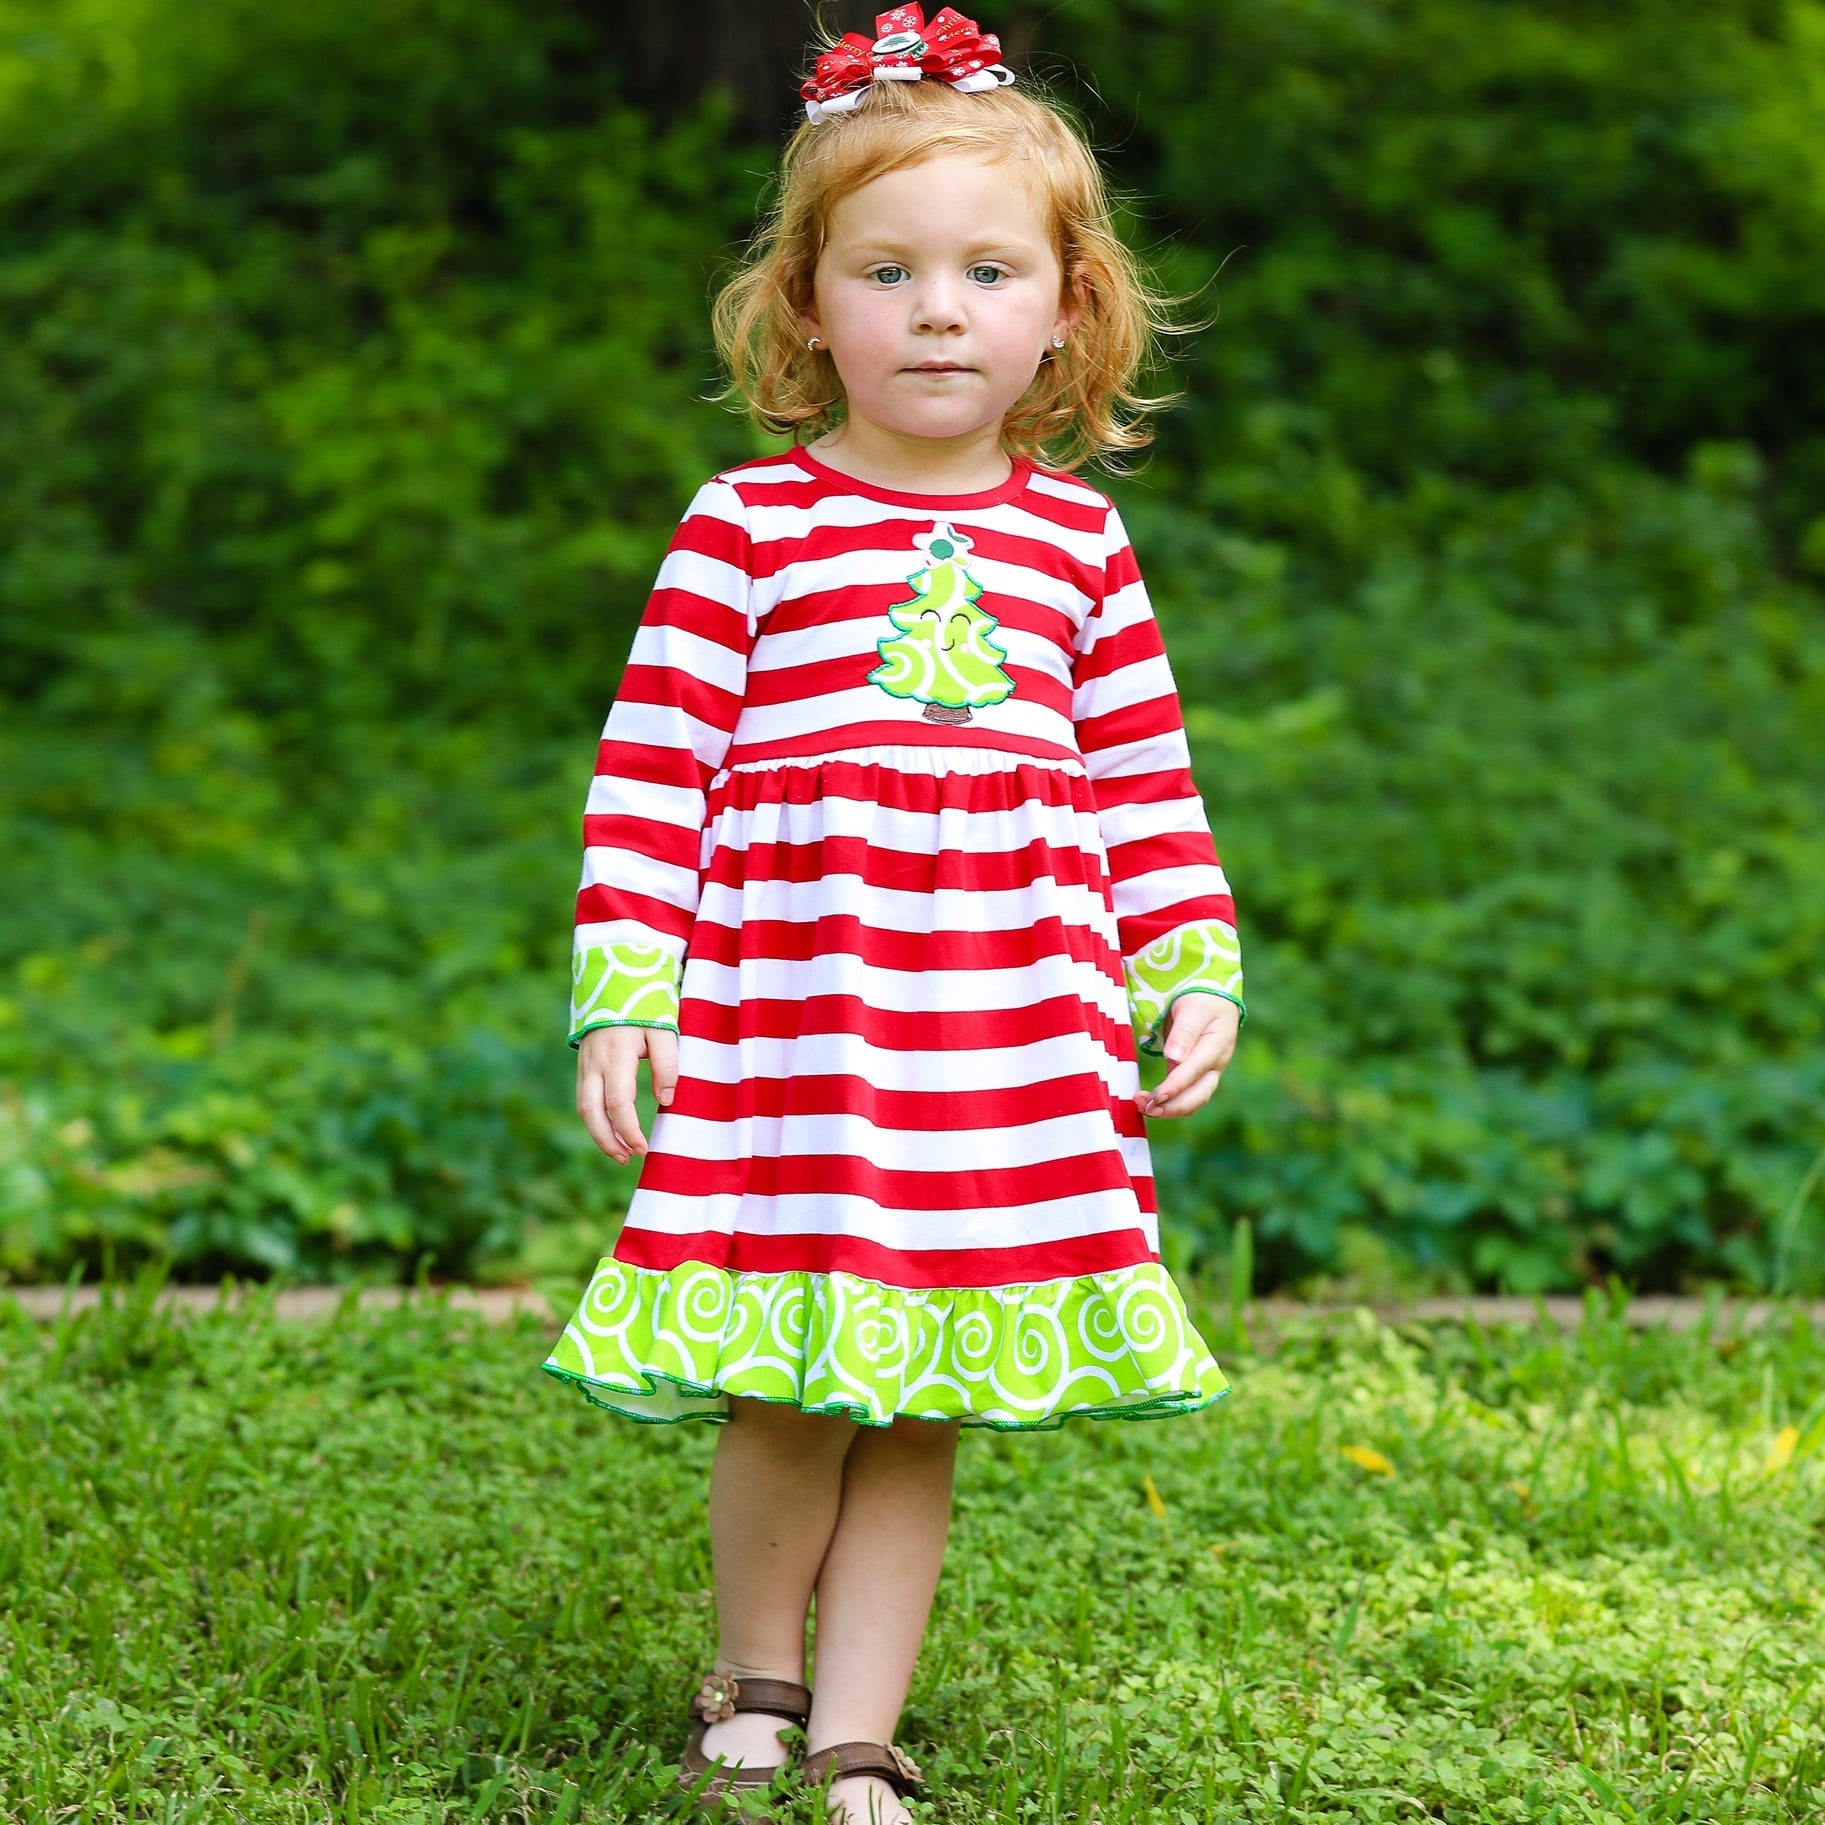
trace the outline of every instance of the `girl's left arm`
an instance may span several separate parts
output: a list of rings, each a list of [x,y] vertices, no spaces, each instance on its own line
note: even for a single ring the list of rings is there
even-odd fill
[[[716,477],[700,488],[671,540],[635,636],[625,673],[603,729],[583,821],[583,869],[576,903],[570,1042],[602,1026],[637,1026],[677,1031],[680,977],[700,897],[700,847],[710,782],[724,760],[742,703],[755,626],[750,607],[752,548],[742,502],[733,484]]]
[[[1235,905],[1192,772],[1181,707],[1160,631],[1119,512],[1111,505],[1106,523],[1103,592],[1075,642],[1073,719],[1092,785],[1110,868],[1120,948],[1141,1050],[1155,1056],[1189,1051],[1178,1028],[1196,1025],[1200,1051],[1204,1034],[1217,1026],[1234,1043],[1222,1010],[1207,1001],[1187,1004],[1183,1023],[1173,1016],[1181,996],[1209,996],[1233,1004],[1236,1027],[1247,1018]],[[1182,1113],[1175,1095],[1148,1113]],[[1160,1089],[1176,1089],[1177,1069]]]

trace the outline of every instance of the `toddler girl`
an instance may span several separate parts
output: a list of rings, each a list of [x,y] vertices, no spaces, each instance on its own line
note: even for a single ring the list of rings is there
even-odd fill
[[[1114,234],[1099,169],[1076,128],[999,64],[997,41],[954,12],[900,7],[818,57],[769,219],[714,312],[735,392],[792,448],[727,468],[701,486],[670,544],[607,721],[587,805],[574,969],[580,1115],[606,1154],[644,1160],[625,1226],[544,1367],[634,1420],[721,1422],[708,1502],[719,1635],[679,1779],[722,1798],[771,1783],[792,1723],[842,1825],[903,1820],[918,1770],[893,1740],[945,1549],[958,1430],[1192,1413],[1228,1390],[1161,1264],[1144,1116],[1184,1117],[1210,1098],[1244,1018],[1234,908],[1192,777],[1174,682],[1119,513],[1070,466],[1145,443],[1134,387],[1159,307]],[[1152,1095],[1141,1093],[1131,1013],[1170,1071]],[[636,1060],[647,1058],[658,1111],[649,1143],[635,1111]],[[804,1684],[807,1614],[815,1595],[815,1698]]]

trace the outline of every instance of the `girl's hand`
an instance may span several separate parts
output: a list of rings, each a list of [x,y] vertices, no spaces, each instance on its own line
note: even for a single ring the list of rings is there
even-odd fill
[[[678,1075],[678,1036],[667,1029],[624,1025],[597,1027],[583,1036],[578,1049],[578,1113],[598,1147],[621,1164],[649,1149],[640,1127],[635,1100],[638,1058],[647,1056],[655,1098],[662,1109],[671,1102]]]
[[[1237,1004],[1221,996],[1193,990],[1178,997],[1171,1006],[1163,1052],[1172,1067],[1155,1091],[1140,1090],[1136,1100],[1144,1117],[1180,1117],[1194,1112],[1210,1099],[1235,1050],[1241,1017]]]

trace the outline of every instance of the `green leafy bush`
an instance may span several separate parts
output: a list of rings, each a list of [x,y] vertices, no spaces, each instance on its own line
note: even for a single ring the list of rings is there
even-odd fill
[[[1825,1286],[1824,1196],[1799,1197],[1825,1138],[1825,356],[1825,149],[1810,123],[1825,76],[1825,11],[1814,0],[1614,9],[1368,0],[1079,0],[1030,26],[1038,65],[1084,105],[1166,273],[1219,315],[1185,350],[1154,463],[1115,487],[1166,625],[1204,789],[1242,909],[1252,1022],[1218,1099],[1194,1124],[1155,1126],[1162,1199],[1179,1257],[1221,1252],[1247,1216],[1269,1285],[1385,1259],[1442,1284],[1551,1288],[1616,1271],[1643,1285]],[[769,148],[744,142],[714,93],[659,127],[632,106],[606,20],[567,7],[453,0],[198,9],[0,3],[0,834],[0,1277],[169,1252],[185,1273],[279,1269],[315,1276],[576,1269],[605,1244],[631,1179],[592,1151],[571,1114],[561,1006],[576,826],[591,751],[659,553],[697,481],[765,445],[712,405],[707,289],[751,222]]]

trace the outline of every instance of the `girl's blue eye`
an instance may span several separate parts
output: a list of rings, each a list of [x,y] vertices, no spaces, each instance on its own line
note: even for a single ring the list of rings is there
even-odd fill
[[[971,269],[972,276],[987,274],[990,282],[997,280],[1004,276],[1000,268],[986,265],[980,265]]]
[[[887,266],[875,270],[871,275],[878,280],[885,279],[891,274],[904,274],[906,269],[898,266]]]

